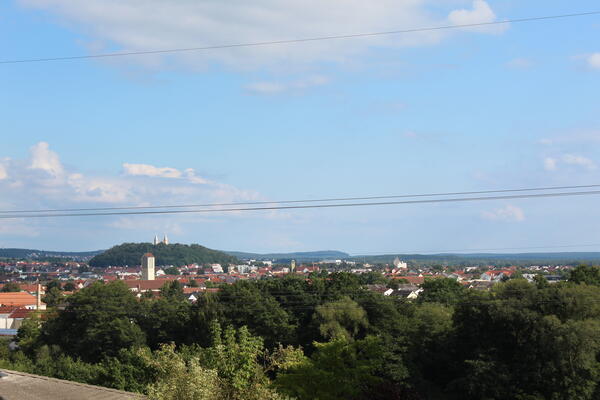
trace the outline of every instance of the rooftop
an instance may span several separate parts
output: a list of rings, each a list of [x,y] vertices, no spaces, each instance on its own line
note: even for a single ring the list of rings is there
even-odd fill
[[[125,400],[144,399],[142,395],[107,388],[78,383],[19,372],[7,370],[0,370],[0,398],[4,400],[75,400],[86,399],[109,400]]]
[[[19,306],[36,305],[36,297],[26,292],[6,292],[4,293],[0,293],[0,305],[6,305],[4,306],[14,305]]]

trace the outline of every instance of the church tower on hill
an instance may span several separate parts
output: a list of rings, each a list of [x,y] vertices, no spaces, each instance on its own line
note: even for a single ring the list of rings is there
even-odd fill
[[[155,259],[152,253],[147,253],[142,256],[141,262],[142,266],[141,276],[142,280],[155,280]]]
[[[158,237],[156,234],[153,241],[153,245],[163,244],[167,245],[169,244],[169,240],[166,234],[164,234],[164,237],[162,241],[159,241]]]

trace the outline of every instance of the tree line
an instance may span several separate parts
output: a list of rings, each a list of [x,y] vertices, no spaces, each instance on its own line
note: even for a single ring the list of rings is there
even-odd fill
[[[375,274],[360,276],[346,273],[312,274],[309,279],[293,275],[265,280],[241,281],[200,297],[195,304],[188,303],[178,282],[166,283],[159,298],[146,296],[138,300],[122,282],[96,283],[66,298],[65,310],[50,310],[27,321],[17,334],[18,350],[3,346],[0,352],[0,367],[143,393],[154,399],[318,399],[322,400],[345,399],[596,399],[600,398],[600,268],[580,266],[572,271],[569,281],[550,285],[541,275],[532,283],[516,278],[495,285],[490,292],[474,291],[451,279],[428,279],[415,302],[366,290],[365,283],[386,281]]]

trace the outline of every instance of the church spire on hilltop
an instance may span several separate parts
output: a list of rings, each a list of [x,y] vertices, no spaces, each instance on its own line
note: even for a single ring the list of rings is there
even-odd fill
[[[169,240],[166,234],[164,234],[164,236],[163,240],[159,240],[158,235],[155,235],[155,237],[153,241],[153,245],[157,245],[162,244],[168,245],[169,244]]]

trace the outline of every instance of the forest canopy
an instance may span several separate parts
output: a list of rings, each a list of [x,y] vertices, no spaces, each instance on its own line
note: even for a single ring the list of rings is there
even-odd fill
[[[140,265],[140,261],[143,254],[148,253],[152,253],[156,259],[156,265],[169,265],[180,266],[195,263],[201,264],[214,263],[228,264],[237,262],[237,258],[217,250],[213,250],[197,244],[186,245],[182,244],[172,244],[166,245],[161,243],[156,245],[149,243],[125,243],[113,247],[100,254],[95,256],[90,260],[89,264],[93,267],[124,266],[131,266]]]

